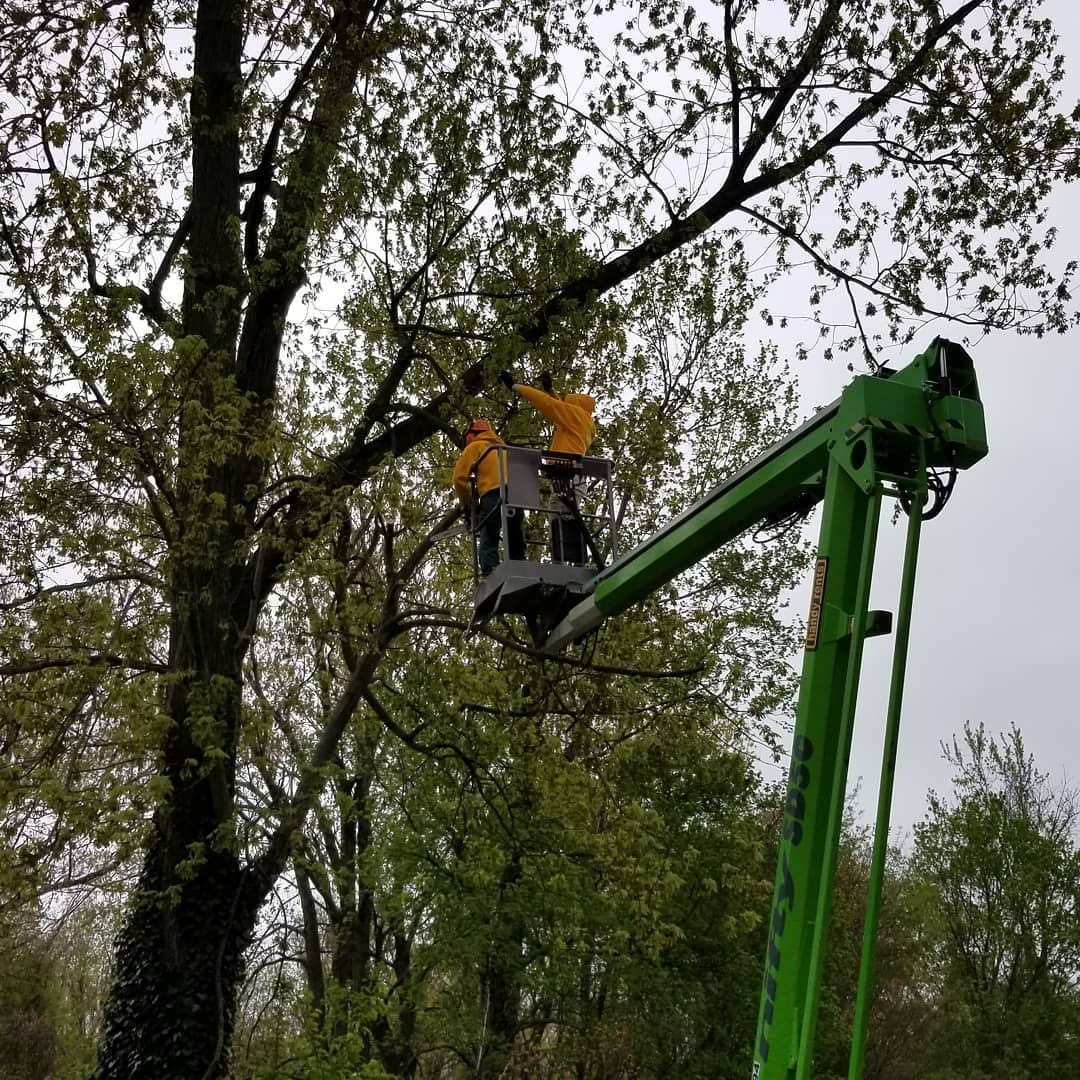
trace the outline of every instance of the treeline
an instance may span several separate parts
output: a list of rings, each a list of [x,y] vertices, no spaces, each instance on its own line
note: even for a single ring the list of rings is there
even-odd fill
[[[292,873],[265,912],[237,1017],[233,1067],[237,1079],[503,1077],[533,1080],[619,1080],[638,1077],[739,1078],[746,1076],[759,995],[778,800],[738,750],[719,750],[687,725],[628,740],[610,753],[602,779],[586,763],[596,746],[505,717],[496,736],[516,760],[499,781],[501,797],[479,798],[466,761],[392,760],[376,743],[356,746],[371,766],[364,786],[340,770],[337,805],[297,849]],[[1080,870],[1076,792],[1039,771],[1016,728],[997,740],[972,727],[945,749],[956,773],[948,795],[934,795],[910,842],[892,852],[887,875],[865,1078],[869,1080],[992,1080],[1080,1075]],[[65,911],[46,902],[4,917],[0,993],[0,1057],[10,1080],[83,1077],[93,1061],[108,966],[110,926],[121,898],[85,895]],[[815,1060],[816,1080],[846,1077],[871,841],[866,828],[852,820],[843,835]]]

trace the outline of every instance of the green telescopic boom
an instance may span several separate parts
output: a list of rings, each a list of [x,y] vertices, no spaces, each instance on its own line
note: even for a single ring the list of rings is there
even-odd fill
[[[897,636],[859,992],[849,1080],[860,1077],[872,978],[873,945],[881,892],[920,521],[940,511],[957,470],[969,468],[988,453],[983,412],[972,360],[960,346],[939,338],[903,369],[855,378],[835,401],[595,578],[589,595],[566,615],[545,640],[544,649],[553,653],[648,595],[749,528],[823,503],[785,803],[751,1076],[756,1080],[811,1080],[814,1039],[864,640],[889,630],[888,615],[867,610],[882,496],[897,497],[911,516]],[[925,505],[930,475],[937,504]],[[939,468],[951,471],[947,484],[935,476]]]

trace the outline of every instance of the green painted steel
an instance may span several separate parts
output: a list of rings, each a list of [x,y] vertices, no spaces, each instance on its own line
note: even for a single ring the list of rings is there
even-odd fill
[[[872,998],[876,939],[888,849],[889,831],[900,721],[914,593],[915,577],[926,492],[925,471],[920,469],[914,478],[896,623],[890,691],[888,703],[871,865],[849,1065],[849,1080],[858,1080],[862,1075]]]
[[[827,819],[822,824],[824,854],[817,883],[816,904],[811,920],[812,928],[806,987],[803,991],[805,1014],[800,1033],[796,1072],[797,1080],[809,1080],[824,964],[835,873],[841,833],[862,655],[867,629],[870,592],[881,503],[880,490],[874,489],[850,519],[862,522],[861,539],[856,528],[849,528],[841,515],[835,535],[827,535],[823,526],[822,539],[850,557],[853,564],[857,562],[846,651],[838,652],[834,662],[834,678],[843,671],[843,695],[838,716],[829,708],[825,731],[836,743],[835,759],[820,771],[829,777],[830,785]],[[828,515],[830,486],[826,484],[826,509],[822,520]],[[808,716],[813,714],[813,702],[807,708]],[[841,604],[846,613],[846,601],[841,597]],[[808,899],[814,896],[808,889]]]
[[[754,1076],[765,1078],[809,1077],[818,996],[843,806],[880,503],[878,492],[867,497],[841,461],[834,455],[827,473],[816,576],[822,585],[813,598],[821,613],[810,620],[789,770],[761,1002],[754,1051]]]
[[[899,372],[856,377],[837,400],[788,437],[779,442],[638,547],[619,558],[596,578],[591,601],[605,618],[620,613],[754,525],[799,506],[808,507],[824,498],[824,475],[831,451],[840,454],[849,473],[867,494],[884,473],[902,476],[910,474],[915,445],[923,444],[927,466],[967,468],[987,453],[985,428],[973,363],[961,346],[936,338],[931,347]]]
[[[606,615],[616,614],[651,594],[678,573],[696,563],[769,515],[782,516],[784,506],[794,503],[813,489],[820,489],[820,476],[828,460],[827,447],[832,436],[830,424],[835,406],[821,412],[799,431],[739,472],[703,500],[637,548],[622,557],[598,577],[593,595],[597,606]],[[818,493],[809,504],[821,497]]]
[[[919,531],[928,484],[927,468],[967,469],[987,454],[986,432],[973,362],[961,347],[939,338],[904,369],[855,378],[839,399],[595,578],[591,593],[550,634],[557,649],[643,598],[753,525],[823,502],[819,545],[788,778],[753,1061],[753,1080],[810,1080],[821,978],[828,930],[864,639],[870,626],[868,604],[882,496],[900,497],[910,514],[872,870],[849,1080],[860,1077],[873,972],[873,950],[883,873]]]

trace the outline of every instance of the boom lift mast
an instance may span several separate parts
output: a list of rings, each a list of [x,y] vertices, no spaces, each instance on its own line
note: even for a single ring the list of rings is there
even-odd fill
[[[941,510],[957,470],[969,468],[988,453],[983,412],[972,360],[960,346],[939,338],[904,369],[855,378],[838,399],[632,551],[617,559],[589,583],[586,596],[546,636],[544,650],[553,653],[646,596],[750,527],[823,505],[772,907],[752,1071],[752,1080],[809,1080],[811,1076],[818,1003],[841,825],[864,638],[890,631],[890,615],[867,609],[882,496],[898,498],[908,515],[907,542],[900,593],[849,1079],[861,1077],[873,971],[873,952],[882,887],[918,545],[922,520]],[[949,469],[949,481],[942,482],[935,469]]]

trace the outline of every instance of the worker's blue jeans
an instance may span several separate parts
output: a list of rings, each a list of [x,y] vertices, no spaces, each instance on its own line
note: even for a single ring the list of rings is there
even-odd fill
[[[499,547],[501,532],[500,491],[496,489],[482,495],[479,500],[478,517],[478,559],[481,573],[485,575],[491,572],[499,562]],[[521,560],[525,558],[525,545],[521,511],[511,507],[508,518],[508,558]]]

